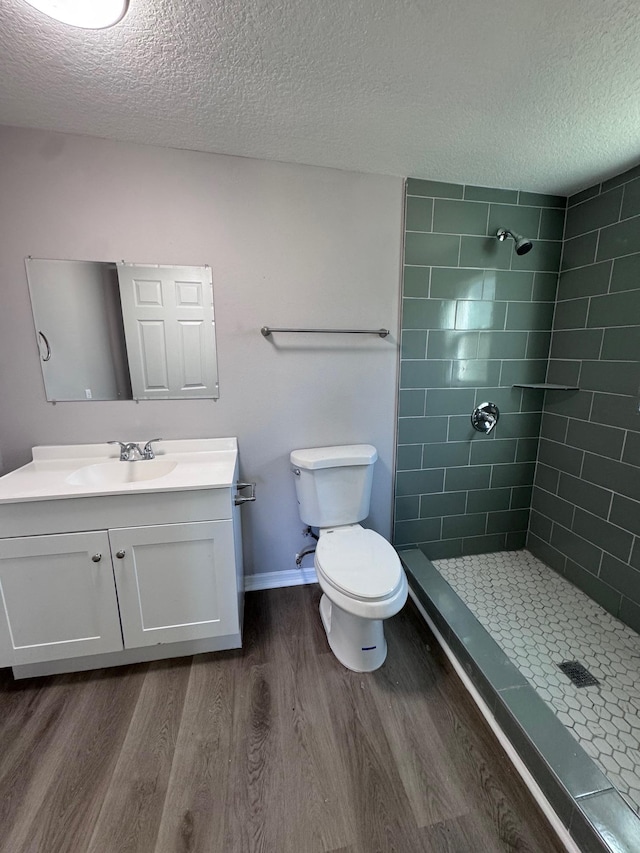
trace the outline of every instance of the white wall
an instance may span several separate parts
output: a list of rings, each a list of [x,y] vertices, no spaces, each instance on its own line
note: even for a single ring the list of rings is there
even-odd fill
[[[14,128],[0,128],[0,449],[6,471],[29,461],[32,445],[99,441],[236,435],[239,440],[242,476],[257,483],[258,502],[243,509],[246,573],[294,569],[294,554],[304,543],[287,456],[292,448],[356,442],[373,443],[379,450],[369,524],[387,537],[390,533],[395,410],[401,234],[402,179],[144,146]],[[49,404],[45,401],[24,268],[25,256],[179,264],[212,265],[221,393],[219,401],[86,402]],[[258,329],[263,325],[284,326],[391,328],[391,337],[281,335],[265,341]]]

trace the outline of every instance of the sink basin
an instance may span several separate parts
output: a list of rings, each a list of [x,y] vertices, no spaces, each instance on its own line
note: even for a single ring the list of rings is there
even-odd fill
[[[111,446],[105,443],[33,447],[32,461],[0,478],[0,528],[2,525],[2,505],[7,503],[121,494],[126,495],[162,492],[175,492],[232,487],[238,478],[237,463],[238,451],[236,438],[207,438],[203,439],[176,439],[163,441],[159,454],[155,459],[121,462]]]
[[[88,486],[113,486],[131,483],[137,483],[157,479],[166,475],[173,471],[177,463],[173,461],[155,459],[157,460],[138,460],[130,462],[110,461],[94,464],[78,469],[66,478],[66,482],[71,485]]]

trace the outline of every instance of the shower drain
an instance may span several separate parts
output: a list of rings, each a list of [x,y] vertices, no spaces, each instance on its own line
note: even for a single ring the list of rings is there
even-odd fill
[[[583,687],[601,684],[582,664],[577,661],[565,661],[558,664],[559,669],[578,687]]]

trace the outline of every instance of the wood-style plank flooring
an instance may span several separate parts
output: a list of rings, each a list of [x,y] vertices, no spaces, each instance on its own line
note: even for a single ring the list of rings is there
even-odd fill
[[[317,611],[319,596],[317,585],[251,593],[246,598],[244,646],[242,650],[92,672],[14,682],[9,671],[0,671],[0,852],[5,853],[213,853],[374,853],[378,851],[457,853],[508,851],[556,853],[562,849],[411,602],[385,626],[389,649],[386,664],[374,674],[355,674],[343,668],[329,651]]]

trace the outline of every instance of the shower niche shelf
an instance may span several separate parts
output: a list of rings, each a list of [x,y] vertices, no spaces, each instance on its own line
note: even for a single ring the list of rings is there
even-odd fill
[[[544,390],[549,390],[568,391],[579,390],[579,387],[574,385],[568,385],[545,383],[516,383],[511,386],[517,388],[522,388]]]

